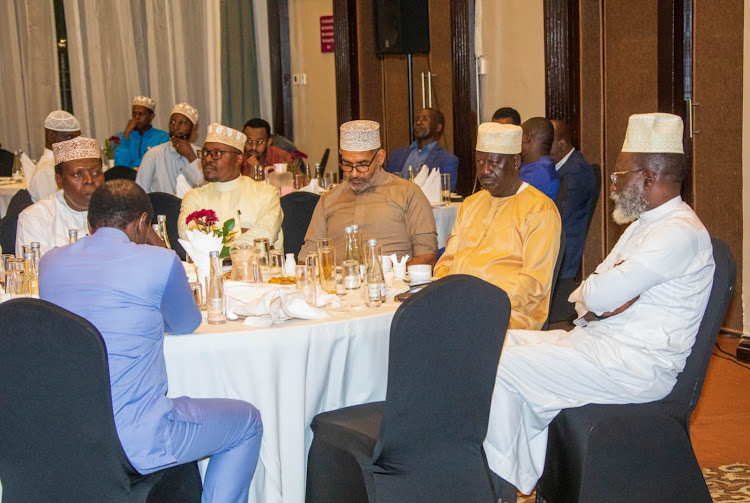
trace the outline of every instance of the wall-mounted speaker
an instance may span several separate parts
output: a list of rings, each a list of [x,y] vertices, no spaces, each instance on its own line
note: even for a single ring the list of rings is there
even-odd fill
[[[375,41],[375,51],[377,55],[392,54],[402,54],[429,53],[430,49],[428,0],[373,0],[373,5]]]

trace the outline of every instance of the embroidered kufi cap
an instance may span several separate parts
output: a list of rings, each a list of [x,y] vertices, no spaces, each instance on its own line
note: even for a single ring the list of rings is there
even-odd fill
[[[234,147],[243,152],[247,139],[246,135],[239,131],[217,123],[214,123],[208,126],[207,135],[205,141],[206,143],[213,142],[222,143]]]
[[[375,150],[381,148],[380,131],[380,126],[377,122],[368,120],[355,120],[344,123],[340,127],[340,149],[345,151],[360,152]]]
[[[504,154],[519,154],[521,150],[523,130],[519,126],[508,124],[500,124],[492,122],[485,122],[480,125],[478,130],[476,150],[482,152]]]
[[[683,144],[683,122],[680,116],[664,113],[649,113],[647,114],[635,114],[630,116],[623,146],[621,152],[648,153],[684,153]]]
[[[146,107],[153,112],[155,109],[155,101],[149,97],[143,96],[136,96],[133,100],[133,105],[137,105]]]
[[[175,105],[171,111],[169,115],[177,113],[181,114],[187,117],[191,121],[193,125],[197,125],[198,121],[198,111],[188,103],[184,102]]]
[[[92,158],[99,159],[101,156],[97,141],[95,139],[83,137],[79,137],[52,144],[55,165],[64,162],[80,159],[87,159]]]
[[[76,118],[68,112],[63,110],[57,110],[50,113],[46,118],[44,122],[44,127],[50,130],[62,132],[74,132],[80,130],[80,125]]]

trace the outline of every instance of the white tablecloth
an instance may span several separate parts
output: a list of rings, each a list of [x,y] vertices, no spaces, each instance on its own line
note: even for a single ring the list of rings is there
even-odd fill
[[[334,315],[334,319],[315,321],[292,320],[266,329],[253,329],[243,326],[239,321],[217,326],[202,324],[193,335],[165,336],[164,348],[169,380],[169,396],[214,397],[236,398],[251,402],[261,411],[264,429],[260,460],[250,490],[250,502],[287,503],[304,503],[307,452],[312,441],[311,420],[318,413],[347,406],[381,400],[385,398],[390,322],[399,304],[390,303],[378,308],[364,308]]]
[[[433,213],[435,218],[438,237],[438,249],[445,247],[446,241],[450,234],[454,224],[457,214],[457,210],[461,203],[450,203],[443,206],[433,206]]]
[[[0,217],[4,217],[11,199],[18,191],[26,188],[25,180],[8,183],[12,179],[5,177],[0,177]]]

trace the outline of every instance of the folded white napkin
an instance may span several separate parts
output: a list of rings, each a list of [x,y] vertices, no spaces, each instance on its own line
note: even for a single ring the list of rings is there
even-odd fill
[[[419,171],[415,176],[414,181],[414,183],[421,187],[422,185],[427,179],[429,175],[429,171],[430,171],[427,165],[423,165],[421,169]]]
[[[20,159],[22,167],[23,175],[26,180],[27,184],[28,184],[32,177],[35,171],[36,167],[35,165],[28,156],[25,152],[21,154]]]
[[[176,182],[175,195],[182,199],[187,192],[192,188],[191,186],[183,174],[177,176]]]
[[[272,323],[292,318],[309,319],[319,319],[331,317],[323,309],[311,306],[305,302],[304,294],[296,290],[294,285],[283,286],[265,283],[249,283],[233,281],[224,281],[224,292],[227,308],[227,316],[231,318],[241,315],[249,317],[244,324],[258,326],[259,320],[262,325],[266,323],[262,320],[251,319],[254,317],[268,317]],[[321,301],[332,300],[320,298]]]
[[[201,283],[205,283],[205,278],[210,274],[210,251],[221,251],[223,246],[221,237],[214,236],[213,234],[206,234],[196,229],[192,229],[187,231],[188,240],[178,239],[179,242],[190,256],[197,268],[198,275],[197,278]]]
[[[185,270],[186,275],[189,282],[198,282],[197,269],[194,263],[189,263],[183,260],[182,264]]]
[[[313,178],[308,185],[299,189],[299,191],[304,192],[309,192],[315,194],[319,194],[324,191],[321,188],[318,183],[318,178]]]
[[[421,188],[428,200],[432,203],[441,203],[441,176],[438,168],[435,167],[421,186]]]

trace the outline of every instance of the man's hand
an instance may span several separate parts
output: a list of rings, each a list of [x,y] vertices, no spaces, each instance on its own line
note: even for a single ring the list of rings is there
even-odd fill
[[[606,312],[599,316],[596,315],[592,312],[588,312],[584,315],[583,319],[589,322],[596,321],[620,314],[626,310],[634,303],[639,299],[639,295],[635,297],[618,308],[610,312]]]
[[[198,158],[197,157],[196,153],[193,151],[192,146],[188,140],[182,139],[175,136],[170,139],[174,148],[181,156],[185,157],[191,163]]]
[[[437,254],[422,254],[412,257],[408,262],[407,260],[406,266],[424,264],[428,264],[434,267],[437,261]]]
[[[252,155],[246,158],[246,165],[250,168],[252,168],[257,165],[262,167],[262,163],[257,159],[255,155]]]
[[[137,120],[131,118],[128,122],[123,134],[123,139],[128,139],[131,132],[136,128],[137,124]]]

